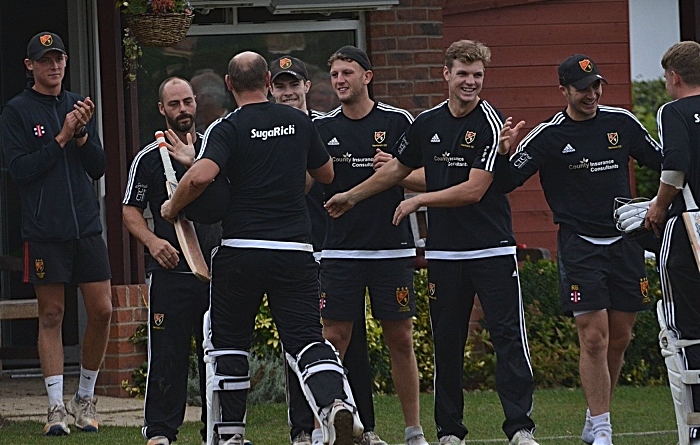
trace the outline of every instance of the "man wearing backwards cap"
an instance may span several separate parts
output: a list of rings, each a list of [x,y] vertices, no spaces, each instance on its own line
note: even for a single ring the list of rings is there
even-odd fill
[[[105,173],[105,155],[94,124],[95,105],[91,99],[65,90],[62,85],[68,57],[61,37],[51,32],[41,32],[32,37],[27,47],[27,57],[24,61],[25,68],[32,78],[24,91],[6,103],[2,116],[2,144],[6,163],[19,188],[23,214],[22,229],[25,257],[24,281],[33,284],[38,301],[39,336],[38,343],[40,361],[49,399],[48,420],[44,428],[45,435],[66,435],[71,432],[66,423],[67,414],[73,415],[77,429],[90,432],[97,432],[94,386],[107,344],[111,314],[110,268],[100,220],[99,202],[92,184]],[[88,318],[82,348],[81,374],[78,391],[66,405],[63,400],[63,347],[61,333],[65,302],[64,288],[66,283],[78,283],[83,297]]]
[[[508,164],[506,156],[499,156],[495,180],[500,190],[507,192],[521,185],[539,170],[541,184],[559,230],[558,237],[558,252],[561,304],[564,312],[575,317],[581,348],[579,370],[588,407],[582,437],[583,442],[596,445],[611,445],[610,404],[638,311],[647,310],[650,302],[642,248],[634,242],[620,236],[611,211],[615,197],[631,197],[629,178],[629,155],[641,164],[659,171],[661,161],[660,148],[632,113],[624,109],[599,104],[604,80],[592,58],[575,53],[559,65],[559,89],[567,101],[567,107],[533,129],[520,143]],[[513,128],[509,119],[501,134],[500,154],[507,155],[511,144],[523,126],[523,120]]]
[[[366,338],[365,314],[361,312],[353,326],[352,336],[345,356],[344,365],[348,370],[348,377],[364,429],[362,445],[387,445],[374,431],[374,409],[372,401],[372,382]],[[312,118],[325,114],[307,107],[306,97],[312,85],[305,64],[299,59],[288,55],[284,55],[270,63],[271,81],[271,93],[276,102],[292,106],[306,113]],[[290,367],[286,365],[287,396],[292,445],[311,445],[311,434],[314,428],[314,416],[305,400],[301,388]],[[312,224],[312,241],[315,257],[320,260],[322,243],[325,236],[327,213],[323,206],[324,200],[323,185],[315,182],[306,195],[307,205]]]
[[[424,170],[426,192],[402,201],[393,214],[393,223],[398,224],[422,206],[428,207],[429,218],[426,252],[428,263],[431,325],[435,349],[435,377],[434,418],[440,445],[464,445],[468,430],[463,421],[462,373],[469,320],[475,296],[479,295],[497,355],[497,389],[505,417],[502,428],[512,445],[538,445],[533,436],[535,424],[531,417],[534,386],[524,323],[516,258],[516,246],[507,196],[493,191],[492,180],[499,134],[504,120],[498,109],[480,97],[486,69],[491,59],[491,50],[482,43],[464,39],[452,43],[446,51],[443,72],[449,91],[448,100],[420,114],[400,139],[395,150],[397,157],[387,161],[367,180],[344,193],[337,193],[325,205],[332,216],[341,219],[354,212],[353,207],[370,200],[378,193],[416,171]]]
[[[321,256],[321,303],[325,338],[335,345],[344,360],[354,324],[365,313],[365,290],[369,289],[373,316],[381,321],[384,338],[390,351],[393,379],[405,419],[405,437],[407,445],[427,445],[419,419],[418,374],[412,339],[412,316],[416,314],[413,280],[414,243],[409,224],[405,221],[397,227],[391,223],[391,214],[404,197],[403,187],[394,186],[357,206],[357,210],[339,219],[329,220]],[[378,152],[391,149],[414,119],[407,111],[374,101],[370,96],[368,86],[373,77],[370,61],[364,51],[353,46],[343,46],[329,58],[331,82],[341,103],[340,107],[314,120],[321,136],[334,162],[335,178],[325,189],[327,198],[349,189],[374,174],[373,158]]]

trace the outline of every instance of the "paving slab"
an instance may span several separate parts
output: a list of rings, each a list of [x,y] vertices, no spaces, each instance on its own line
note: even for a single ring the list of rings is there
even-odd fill
[[[45,423],[47,414],[47,398],[43,378],[39,377],[23,377],[1,376],[0,381],[0,417],[12,421],[31,420]],[[102,396],[98,396],[97,409],[99,425],[124,426],[130,426],[139,427],[143,425],[143,400],[134,398],[122,398]],[[74,395],[78,387],[78,376],[65,376],[64,381],[64,399],[67,400]],[[199,422],[201,407],[189,406],[186,409],[185,421]]]

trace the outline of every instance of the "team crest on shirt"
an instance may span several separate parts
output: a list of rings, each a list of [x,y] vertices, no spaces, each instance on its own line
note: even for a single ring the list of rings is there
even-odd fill
[[[469,145],[471,145],[474,141],[476,137],[476,132],[471,131],[467,131],[464,137],[465,143]]]
[[[435,297],[435,293],[436,287],[435,283],[428,283],[428,297],[431,299],[436,299]]]
[[[575,304],[580,302],[581,300],[581,295],[579,285],[573,284],[571,285],[571,289],[570,296],[571,296],[570,300]]]
[[[325,308],[326,304],[326,294],[325,292],[321,292],[319,300],[319,309],[321,310]]]
[[[401,287],[396,289],[396,299],[399,305],[399,312],[405,312],[410,310],[409,305],[409,291],[408,287]]]
[[[157,328],[163,329],[162,324],[163,326],[165,314],[161,313],[154,313],[153,319],[154,327]]]
[[[381,144],[385,141],[386,135],[386,131],[375,131],[374,133],[374,137],[375,141],[379,144]]]
[[[644,278],[640,278],[640,290],[643,298],[642,302],[645,304],[650,303],[650,298],[648,294],[649,287],[648,278],[646,277],[642,277]]]
[[[37,278],[42,279],[45,277],[45,269],[44,260],[37,257],[34,261],[36,274]]]
[[[621,147],[621,145],[619,145],[619,136],[617,132],[608,132],[607,135],[610,145],[607,149],[616,149]]]

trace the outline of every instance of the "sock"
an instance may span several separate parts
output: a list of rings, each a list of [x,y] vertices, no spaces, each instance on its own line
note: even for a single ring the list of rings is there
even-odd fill
[[[47,392],[49,400],[49,406],[52,407],[56,405],[64,405],[63,398],[63,375],[53,375],[45,378],[45,385]]]
[[[418,425],[414,425],[416,426],[409,426],[405,428],[405,441],[407,442],[414,437],[425,434],[423,432],[422,426]]]
[[[317,428],[312,431],[312,436],[311,434],[312,440],[312,445],[323,445],[323,433],[321,428]]]
[[[587,407],[585,420],[584,427],[582,431],[581,438],[585,443],[592,444],[594,440],[593,431],[591,420],[590,409]]]
[[[594,445],[609,445],[611,442],[612,430],[610,420],[610,415],[609,411],[604,413],[590,417],[593,427],[593,434],[595,438]]]
[[[94,371],[85,369],[81,365],[81,370],[79,383],[79,387],[77,393],[79,397],[84,398],[94,398],[94,390],[97,377],[99,370]]]

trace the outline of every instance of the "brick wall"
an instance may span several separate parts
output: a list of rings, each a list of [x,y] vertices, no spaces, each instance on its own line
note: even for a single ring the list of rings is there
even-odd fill
[[[120,384],[124,380],[128,380],[133,383],[132,374],[147,358],[147,351],[141,346],[135,345],[128,341],[129,337],[133,335],[138,326],[147,322],[148,314],[147,302],[148,298],[148,288],[146,284],[136,285],[118,285],[112,286],[112,296],[113,312],[111,322],[110,335],[103,367],[100,372],[96,388],[96,394],[117,397],[130,397]]]
[[[442,72],[444,61],[442,10],[445,0],[401,0],[400,5],[385,11],[376,11],[368,13],[366,30],[368,54],[372,62],[374,75],[372,86],[374,95],[377,100],[408,110],[415,115],[440,103],[447,97]]]

